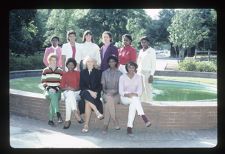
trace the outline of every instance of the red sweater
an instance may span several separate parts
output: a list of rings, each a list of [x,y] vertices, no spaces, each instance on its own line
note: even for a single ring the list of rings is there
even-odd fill
[[[127,46],[125,46],[119,49],[118,52],[119,64],[125,65],[126,64],[131,61],[134,62],[136,62],[137,55],[136,53],[136,49],[129,45]]]
[[[67,72],[63,72],[62,78],[60,86],[62,88],[73,87],[71,88],[79,89],[80,76],[80,72],[78,71],[69,71]]]

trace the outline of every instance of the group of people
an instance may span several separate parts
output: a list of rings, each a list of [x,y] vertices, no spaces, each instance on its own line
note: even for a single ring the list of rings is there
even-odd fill
[[[129,105],[127,128],[127,133],[129,136],[133,136],[132,129],[136,113],[141,116],[146,126],[149,127],[151,123],[145,114],[142,107],[141,102],[148,102],[152,100],[152,94],[151,85],[153,81],[153,76],[155,71],[156,55],[154,49],[149,46],[149,39],[143,36],[140,40],[142,47],[137,57],[136,49],[132,45],[132,37],[128,34],[124,34],[122,37],[123,46],[119,49],[113,45],[111,32],[107,31],[103,32],[102,37],[103,46],[99,47],[93,40],[93,36],[92,31],[88,30],[83,33],[83,43],[76,43],[76,31],[67,31],[67,37],[68,43],[63,44],[61,49],[58,45],[59,43],[59,38],[55,36],[51,38],[52,47],[46,48],[43,61],[46,66],[42,73],[42,81],[46,98],[49,102],[49,119],[48,124],[54,126],[55,124],[53,119],[56,114],[59,124],[63,122],[58,106],[61,99],[61,93],[63,93],[65,104],[66,112],[64,125],[64,129],[70,128],[71,122],[71,115],[73,111],[76,119],[80,124],[84,123],[83,129],[81,130],[84,134],[89,131],[89,122],[92,110],[98,119],[104,119],[103,132],[105,134],[107,133],[110,120],[111,118],[117,131],[120,129],[118,118],[116,115],[116,104],[120,104]],[[82,116],[84,113],[84,121]]]

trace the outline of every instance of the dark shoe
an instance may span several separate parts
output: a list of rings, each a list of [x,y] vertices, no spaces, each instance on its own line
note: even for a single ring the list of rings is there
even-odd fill
[[[71,123],[70,119],[69,121],[65,121],[65,123],[63,129],[68,129],[70,127]]]
[[[133,137],[132,128],[131,127],[127,127],[127,135],[131,137]]]
[[[77,122],[80,124],[84,123],[84,120],[83,121],[82,117],[80,121]]]
[[[150,127],[151,125],[151,123],[145,115],[142,115],[142,118],[145,123],[146,127]]]
[[[58,111],[57,113],[58,123],[62,123],[63,121],[60,113]]]
[[[53,126],[55,125],[53,121],[51,120],[49,120],[48,123],[48,125]]]

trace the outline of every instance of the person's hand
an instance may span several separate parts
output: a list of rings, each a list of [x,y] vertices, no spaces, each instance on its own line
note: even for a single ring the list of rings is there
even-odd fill
[[[56,92],[56,90],[52,88],[51,89],[50,87],[49,92],[54,93]]]
[[[130,93],[126,93],[128,94],[124,94],[124,97],[132,98],[132,94]]]
[[[148,79],[148,83],[152,83],[153,81],[153,76],[151,74]]]
[[[97,92],[96,92],[89,90],[88,90],[90,94],[94,99],[97,98]]]

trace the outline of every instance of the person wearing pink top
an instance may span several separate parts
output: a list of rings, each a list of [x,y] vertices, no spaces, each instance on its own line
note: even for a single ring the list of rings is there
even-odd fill
[[[132,132],[133,122],[135,118],[136,112],[137,110],[138,115],[141,116],[145,123],[146,127],[148,127],[152,124],[150,122],[144,113],[143,109],[141,104],[140,97],[142,94],[142,78],[140,75],[136,74],[137,64],[133,62],[129,62],[125,67],[127,72],[120,77],[119,82],[119,91],[121,103],[125,105],[129,105],[128,119],[127,128],[127,133],[129,136],[133,136]]]
[[[62,56],[62,51],[61,47],[58,46],[59,42],[59,37],[55,36],[54,35],[51,39],[51,47],[46,48],[45,51],[43,59],[43,63],[44,63],[46,67],[49,66],[48,60],[47,59],[50,53],[55,53],[53,54],[57,55],[57,64],[55,64],[59,67],[62,67],[62,61],[61,54]]]

